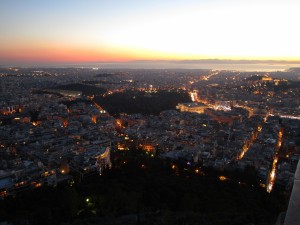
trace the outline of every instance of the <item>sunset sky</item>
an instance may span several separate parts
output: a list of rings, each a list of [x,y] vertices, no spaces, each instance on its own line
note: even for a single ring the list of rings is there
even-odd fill
[[[24,63],[74,63],[97,62],[122,62],[134,60],[187,60],[210,59],[285,60],[300,61],[300,33],[299,29],[300,13],[300,0],[294,0],[185,0],[104,0],[0,0],[0,65]]]

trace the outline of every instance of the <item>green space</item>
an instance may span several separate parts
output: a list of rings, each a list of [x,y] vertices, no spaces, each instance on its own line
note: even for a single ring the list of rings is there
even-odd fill
[[[133,114],[140,113],[146,115],[157,115],[164,110],[168,110],[175,109],[177,104],[181,102],[190,102],[191,100],[189,94],[185,91],[179,90],[181,91],[161,91],[155,92],[133,91],[117,92],[110,95],[104,96],[96,96],[94,100],[105,109],[112,115],[116,116],[122,113]]]

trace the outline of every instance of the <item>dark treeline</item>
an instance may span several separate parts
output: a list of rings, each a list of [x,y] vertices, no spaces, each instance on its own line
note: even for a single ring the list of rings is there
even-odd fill
[[[114,74],[112,73],[100,73],[102,74],[98,74],[93,77],[104,78],[114,76]]]
[[[203,170],[204,174],[200,175],[194,172],[193,168],[187,168],[185,163],[176,162],[176,170],[172,169],[173,162],[149,157],[144,153],[135,151],[113,153],[114,165],[112,169],[105,171],[103,176],[95,175],[85,178],[80,182],[75,181],[75,185],[71,187],[66,184],[62,184],[55,188],[49,187],[43,187],[20,195],[15,198],[10,197],[0,202],[0,218],[5,221],[11,221],[15,224],[118,224],[179,224],[225,225],[229,224],[236,225],[255,224],[274,225],[278,214],[286,208],[286,199],[275,190],[270,194],[257,185],[252,185],[253,180],[251,179],[253,171],[235,172],[227,172],[228,180],[222,182],[218,178],[221,173],[210,169]],[[239,177],[245,178],[242,183],[237,182]]]
[[[81,81],[83,82],[81,83],[94,85],[99,84],[118,84],[119,86],[120,82],[116,82],[106,81],[99,81],[101,80],[97,81],[92,81],[89,80],[85,81]]]
[[[162,111],[166,110],[175,109],[177,104],[181,102],[189,102],[191,101],[190,97],[188,93],[184,91],[176,92],[178,91],[163,91],[148,93],[140,91],[125,91],[127,92],[116,93],[104,97],[100,96],[95,97],[95,101],[104,108],[112,115],[116,116],[122,113],[132,114],[139,113],[146,115],[158,115]]]
[[[33,90],[32,93],[35,94],[48,94],[55,95],[59,97],[63,97],[64,96],[58,93],[54,93],[49,91],[41,90]]]
[[[64,101],[59,102],[65,105],[69,108],[70,106],[75,105],[79,103],[92,104],[94,103],[90,100],[86,99],[74,99],[76,100]]]
[[[56,89],[66,90],[73,91],[81,91],[83,95],[101,95],[105,93],[106,91],[105,89],[98,87],[95,86],[82,84],[78,83],[73,83],[75,84],[61,85],[56,87]]]

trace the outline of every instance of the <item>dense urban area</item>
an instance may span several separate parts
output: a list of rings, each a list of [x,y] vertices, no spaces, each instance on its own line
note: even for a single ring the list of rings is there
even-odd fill
[[[300,156],[300,69],[294,68],[285,71],[269,72],[250,72],[215,70],[193,70],[175,69],[163,70],[79,68],[15,68],[0,68],[0,224],[172,224],[255,224],[274,225],[280,213],[286,211],[293,184],[295,172]]]

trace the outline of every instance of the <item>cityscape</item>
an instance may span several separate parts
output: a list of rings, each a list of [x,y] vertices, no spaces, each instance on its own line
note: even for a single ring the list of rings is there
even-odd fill
[[[182,176],[191,173],[200,176],[209,176],[209,170],[215,171],[217,180],[226,183],[236,182],[240,185],[254,187],[264,192],[289,195],[293,186],[294,176],[299,159],[300,95],[299,82],[299,69],[293,69],[283,72],[253,72],[198,70],[106,70],[95,68],[42,69],[5,68],[1,70],[1,180],[1,196],[3,200],[46,186],[56,187],[66,185],[72,187],[90,177],[108,176],[111,170],[125,169],[128,162],[138,164],[140,170],[146,170],[152,160],[164,161],[175,175]],[[238,178],[232,175],[237,171],[246,171],[256,174],[252,177]],[[130,162],[132,156],[125,157],[131,150],[142,157]]]
[[[2,0],[0,6],[0,225],[96,225],[300,225],[300,193],[300,62],[297,25],[300,3],[294,0],[278,1],[260,0],[246,1],[170,0],[155,1],[119,0],[108,1],[98,0],[53,0],[35,1]]]

